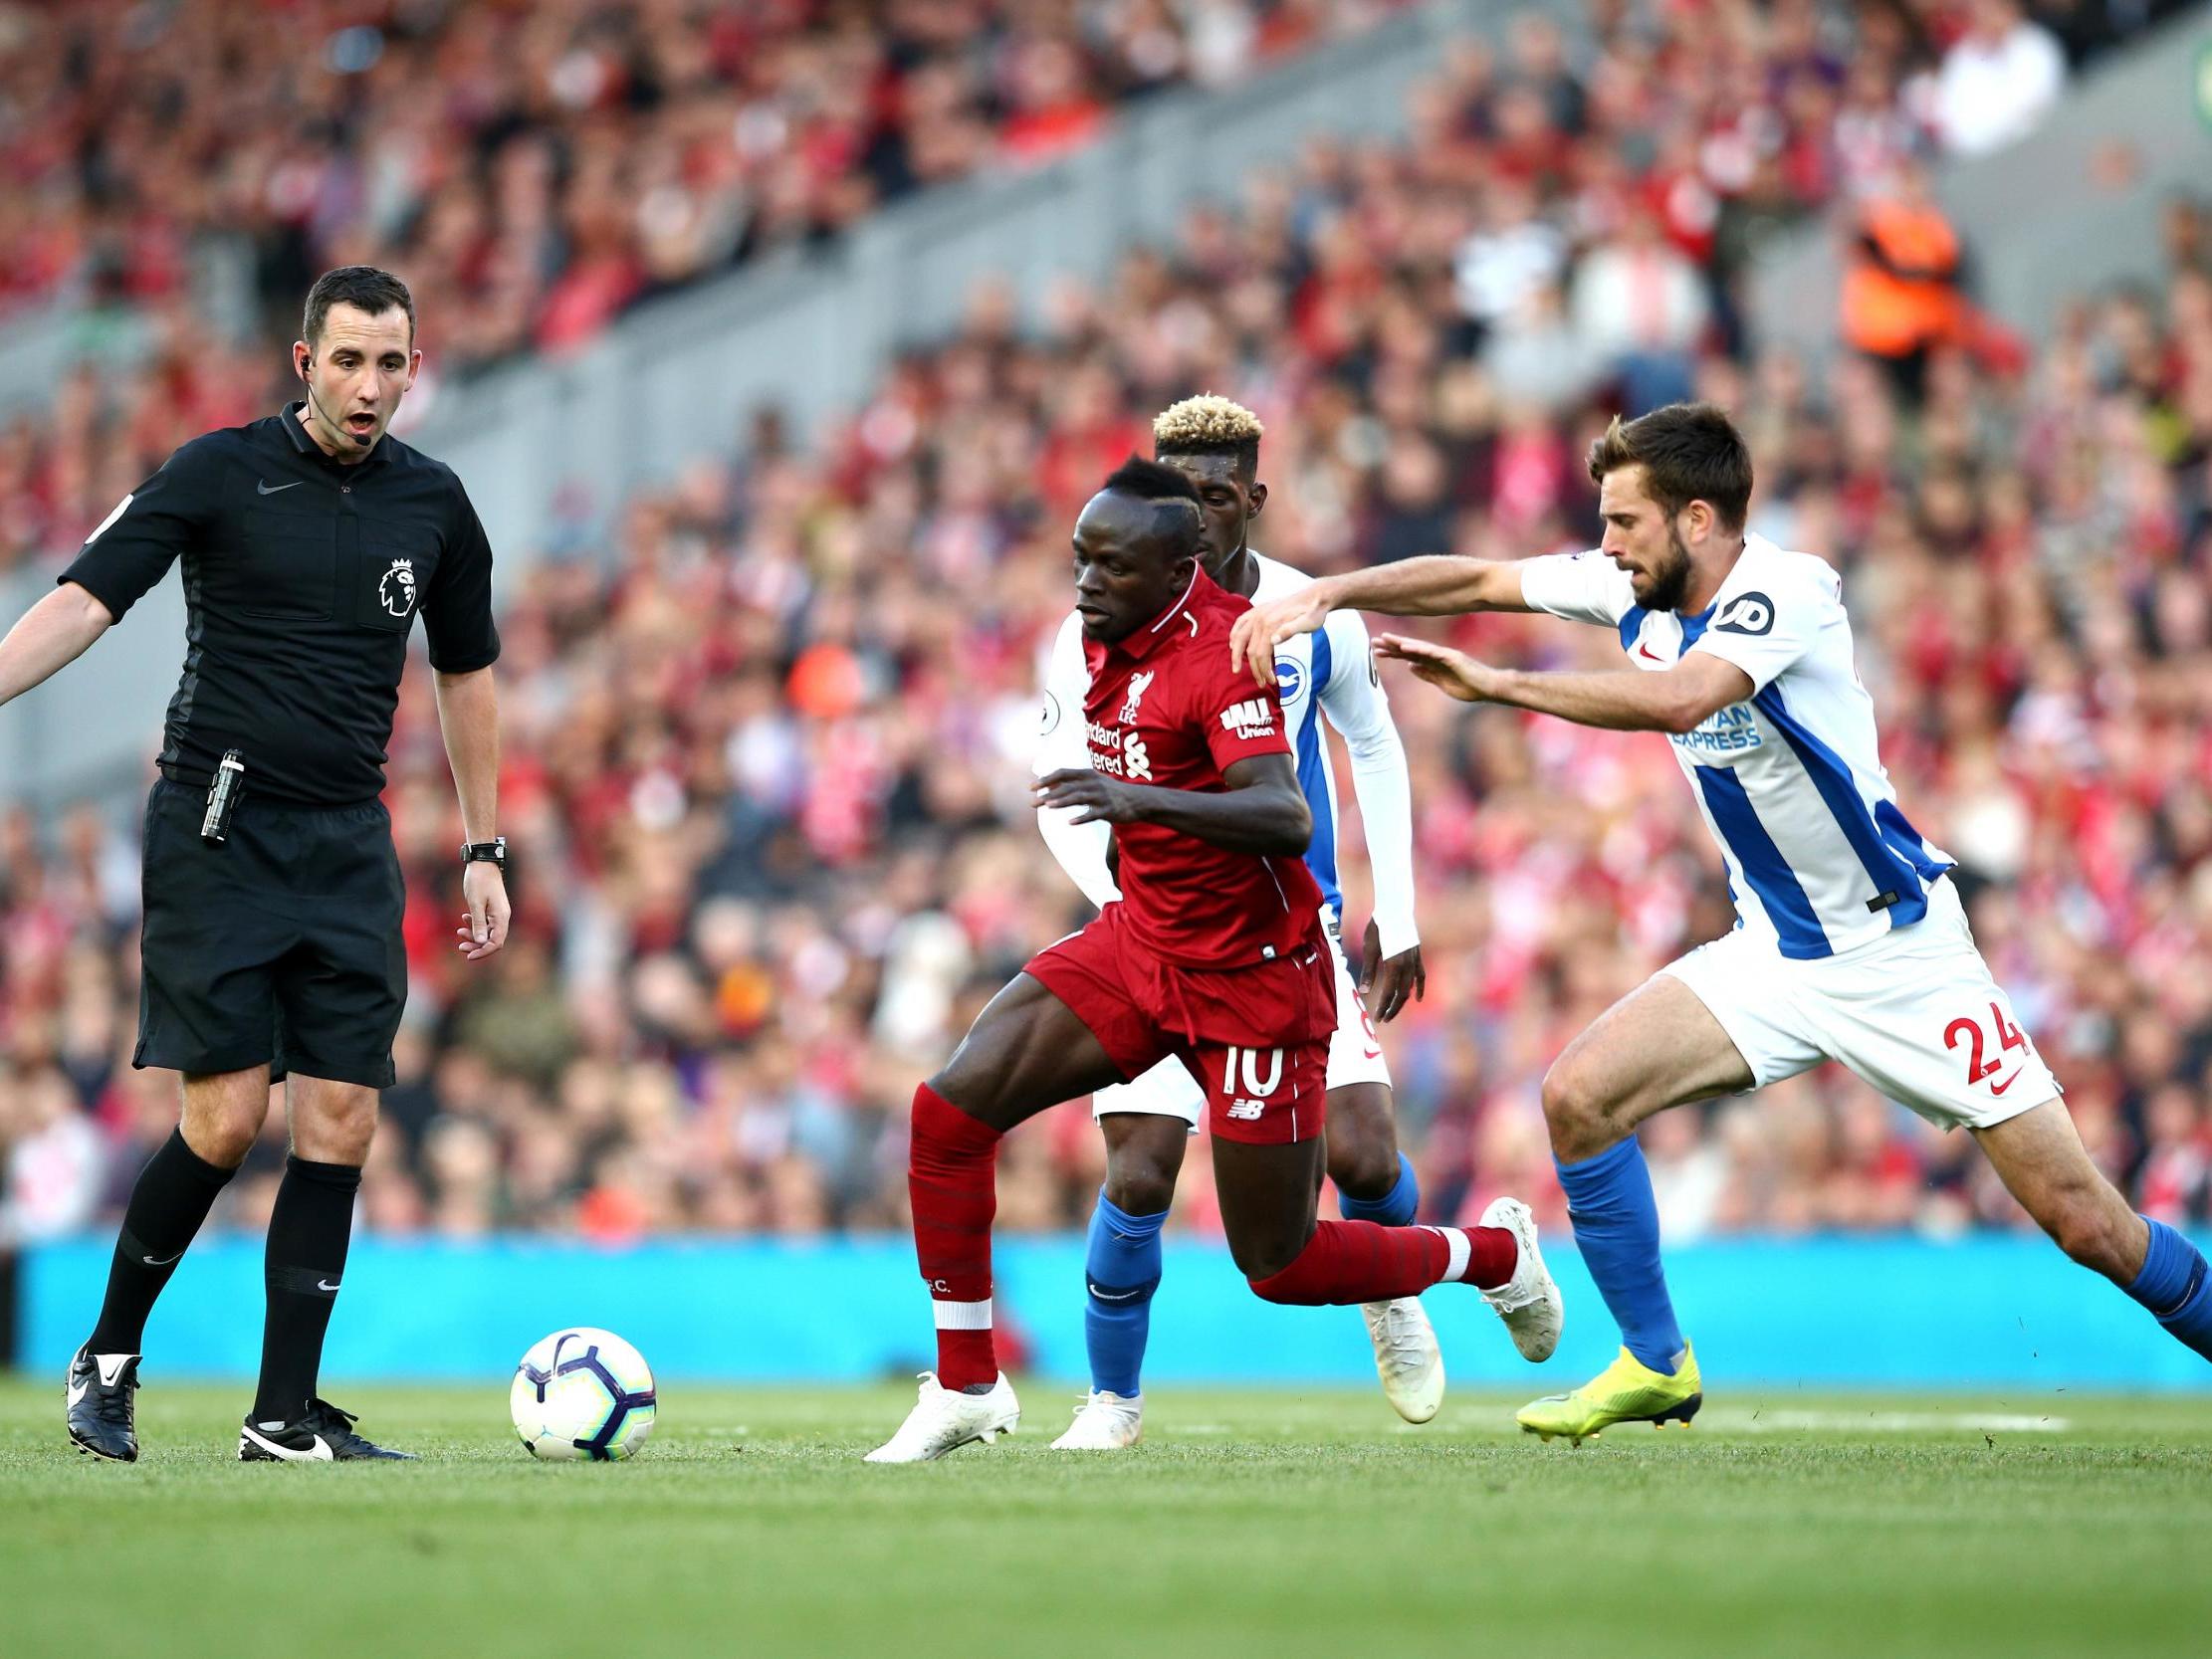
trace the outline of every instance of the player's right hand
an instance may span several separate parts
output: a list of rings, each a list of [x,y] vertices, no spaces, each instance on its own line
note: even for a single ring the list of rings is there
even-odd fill
[[[1262,686],[1275,686],[1275,647],[1286,638],[1314,632],[1324,624],[1331,610],[1316,583],[1289,595],[1254,606],[1236,620],[1230,636],[1231,671],[1246,670]]]

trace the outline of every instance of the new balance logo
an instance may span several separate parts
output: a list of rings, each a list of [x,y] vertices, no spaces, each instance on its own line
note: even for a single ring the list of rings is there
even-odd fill
[[[1225,729],[1245,740],[1269,734],[1274,730],[1275,705],[1270,699],[1248,699],[1220,712],[1220,723]]]
[[[290,483],[273,487],[257,479],[257,493],[262,496],[266,496],[299,487],[304,481],[294,481]]]
[[[1266,1102],[1258,1100],[1238,1099],[1232,1101],[1224,1115],[1231,1120],[1246,1121],[1258,1121],[1263,1115]]]

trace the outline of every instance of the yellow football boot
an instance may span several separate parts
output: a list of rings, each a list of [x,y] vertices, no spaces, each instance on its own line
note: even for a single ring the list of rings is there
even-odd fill
[[[1604,1429],[1626,1421],[1648,1421],[1660,1428],[1672,1420],[1686,1427],[1702,1404],[1701,1385],[1693,1350],[1685,1344],[1682,1361],[1671,1377],[1647,1367],[1624,1347],[1615,1360],[1595,1378],[1569,1393],[1542,1397],[1521,1408],[1516,1417],[1522,1429],[1548,1440],[1563,1435],[1578,1447],[1585,1438],[1596,1439]]]

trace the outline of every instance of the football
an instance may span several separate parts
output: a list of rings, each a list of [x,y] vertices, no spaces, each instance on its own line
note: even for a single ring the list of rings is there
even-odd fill
[[[536,1457],[548,1460],[618,1461],[636,1454],[654,1428],[657,1405],[654,1379],[644,1358],[633,1346],[603,1329],[571,1328],[550,1335],[531,1348],[520,1360],[511,1387],[511,1414],[518,1436]]]

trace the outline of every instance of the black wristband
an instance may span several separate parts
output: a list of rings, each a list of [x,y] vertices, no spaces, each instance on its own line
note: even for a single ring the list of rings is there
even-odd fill
[[[507,845],[504,837],[499,837],[487,842],[465,843],[462,849],[462,865],[481,862],[493,864],[505,873],[508,864]]]

